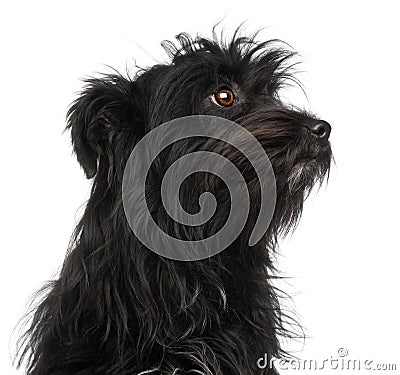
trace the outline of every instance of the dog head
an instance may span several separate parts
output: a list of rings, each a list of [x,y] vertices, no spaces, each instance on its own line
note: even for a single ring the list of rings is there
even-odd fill
[[[283,48],[284,44],[276,41],[256,42],[255,37],[248,38],[235,35],[229,43],[201,38],[192,39],[186,34],[177,35],[178,43],[164,42],[164,46],[171,58],[170,63],[157,65],[140,71],[132,80],[117,74],[89,80],[81,96],[74,102],[68,114],[74,150],[87,176],[94,179],[98,189],[108,189],[120,193],[124,167],[133,148],[143,136],[167,121],[191,115],[211,115],[231,120],[244,128],[256,138],[266,152],[271,162],[276,177],[276,206],[272,221],[269,226],[267,240],[273,243],[278,235],[292,228],[300,216],[305,198],[315,183],[322,182],[329,171],[331,156],[329,137],[331,128],[328,123],[305,111],[283,103],[278,95],[285,82],[297,80],[291,75],[293,51]],[[260,187],[246,158],[230,145],[200,139],[182,141],[164,150],[153,165],[147,185],[151,191],[147,198],[147,203],[152,214],[165,230],[171,230],[170,220],[162,206],[159,191],[163,175],[171,164],[186,153],[206,149],[223,155],[234,162],[245,176],[253,203],[250,212],[257,211]],[[187,178],[180,191],[182,205],[186,211],[194,213],[200,210],[198,198],[204,191],[212,191],[222,203],[218,214],[200,232],[198,228],[179,226],[174,235],[181,238],[191,239],[216,233],[226,219],[229,204],[225,198],[228,193],[227,187],[216,178],[207,176],[201,172]]]

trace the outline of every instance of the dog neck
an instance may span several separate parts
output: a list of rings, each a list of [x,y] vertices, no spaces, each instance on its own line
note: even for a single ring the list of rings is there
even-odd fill
[[[79,332],[87,332],[86,340],[93,346],[105,345],[110,357],[116,358],[132,356],[137,363],[149,363],[149,357],[156,363],[187,363],[204,370],[205,366],[213,373],[223,367],[227,373],[254,373],[257,359],[266,353],[270,356],[280,355],[278,333],[283,329],[279,302],[271,282],[273,270],[265,239],[253,247],[245,246],[243,240],[239,239],[223,252],[211,258],[190,262],[171,260],[158,255],[149,250],[136,239],[127,224],[118,189],[103,188],[108,184],[95,182],[85,212],[78,226],[76,239],[63,267],[58,283],[64,291],[62,296],[68,303],[61,303],[57,314],[70,318],[59,328],[64,340],[74,333],[73,326],[80,326]],[[215,353],[219,353],[219,363],[215,362]],[[82,341],[82,338],[73,338],[72,342]],[[76,303],[71,305],[71,295]]]

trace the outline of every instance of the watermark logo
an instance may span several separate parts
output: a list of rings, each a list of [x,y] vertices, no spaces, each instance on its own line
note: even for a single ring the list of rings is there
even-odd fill
[[[349,351],[343,347],[338,349],[337,354],[329,356],[329,358],[311,359],[285,358],[277,358],[271,357],[266,354],[257,360],[257,366],[261,369],[275,369],[281,372],[291,370],[308,371],[312,370],[317,371],[329,370],[348,371],[396,371],[399,366],[395,363],[385,363],[379,362],[369,359],[354,358],[349,355]]]
[[[145,246],[158,254],[175,260],[190,261],[199,260],[215,255],[228,247],[241,233],[246,223],[250,208],[250,200],[248,188],[241,172],[234,163],[218,153],[210,151],[197,151],[181,156],[169,167],[162,180],[161,189],[162,204],[169,217],[177,223],[192,226],[204,225],[215,213],[218,208],[216,199],[212,193],[205,192],[199,196],[200,212],[192,214],[185,211],[180,204],[179,189],[183,181],[189,176],[197,172],[210,172],[221,178],[229,190],[231,207],[227,221],[219,231],[209,237],[193,241],[187,241],[170,236],[159,227],[149,212],[146,201],[146,179],[152,164],[163,150],[174,143],[187,138],[196,137],[211,138],[228,143],[234,147],[244,155],[255,170],[260,187],[260,209],[249,239],[249,245],[252,246],[258,242],[265,233],[274,213],[276,198],[276,186],[274,173],[266,152],[254,136],[244,128],[237,124],[224,118],[203,115],[180,118],[164,123],[145,135],[134,148],[125,167],[122,188],[123,205],[128,222],[135,235]]]

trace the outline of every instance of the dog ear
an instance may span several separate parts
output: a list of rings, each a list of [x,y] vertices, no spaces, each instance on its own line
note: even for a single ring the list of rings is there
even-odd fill
[[[112,134],[119,128],[132,126],[138,122],[139,111],[137,101],[135,82],[127,79],[119,75],[105,75],[100,78],[92,78],[84,80],[86,84],[79,97],[72,103],[67,113],[67,127],[71,132],[71,136],[73,148],[79,162],[88,178],[92,178],[96,175],[99,159],[105,144]]]

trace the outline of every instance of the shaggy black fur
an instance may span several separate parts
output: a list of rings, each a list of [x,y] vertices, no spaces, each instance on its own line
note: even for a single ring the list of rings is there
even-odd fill
[[[58,279],[49,282],[43,290],[41,301],[35,309],[27,331],[20,341],[19,365],[27,360],[28,375],[72,375],[197,374],[276,374],[275,370],[257,369],[257,359],[267,353],[270,358],[283,355],[277,337],[290,334],[284,328],[284,319],[272,281],[275,276],[271,259],[278,237],[293,228],[300,216],[305,198],[315,183],[322,181],[329,171],[331,151],[328,141],[330,126],[313,115],[282,103],[277,93],[284,83],[293,81],[291,59],[295,54],[284,43],[273,40],[261,43],[236,33],[228,43],[222,38],[191,38],[186,34],[177,35],[178,44],[163,43],[172,61],[142,70],[132,79],[113,74],[87,80],[87,85],[68,111],[68,124],[75,153],[88,178],[93,178],[92,191],[83,216],[78,225]],[[219,200],[218,213],[205,228],[172,226],[160,202],[159,185],[166,168],[181,155],[194,150],[209,149],[234,161],[245,177],[252,201],[250,216],[243,232],[231,246],[221,253],[205,260],[184,262],[164,258],[147,249],[136,239],[127,223],[122,204],[121,187],[124,168],[131,151],[144,134],[168,120],[194,114],[206,114],[228,118],[249,130],[264,147],[273,165],[277,184],[277,203],[272,222],[263,240],[253,247],[247,246],[247,239],[256,216],[260,191],[258,181],[243,155],[223,142],[204,140],[182,141],[162,153],[154,164],[146,186],[150,189],[147,199],[148,207],[160,226],[178,238],[193,239],[215,232],[224,220],[229,209],[226,186],[216,177],[201,173],[194,174],[181,186],[182,206],[193,213],[198,211],[197,197],[205,190],[211,190]],[[236,97],[231,107],[220,107],[211,99],[221,87],[230,89]]]

